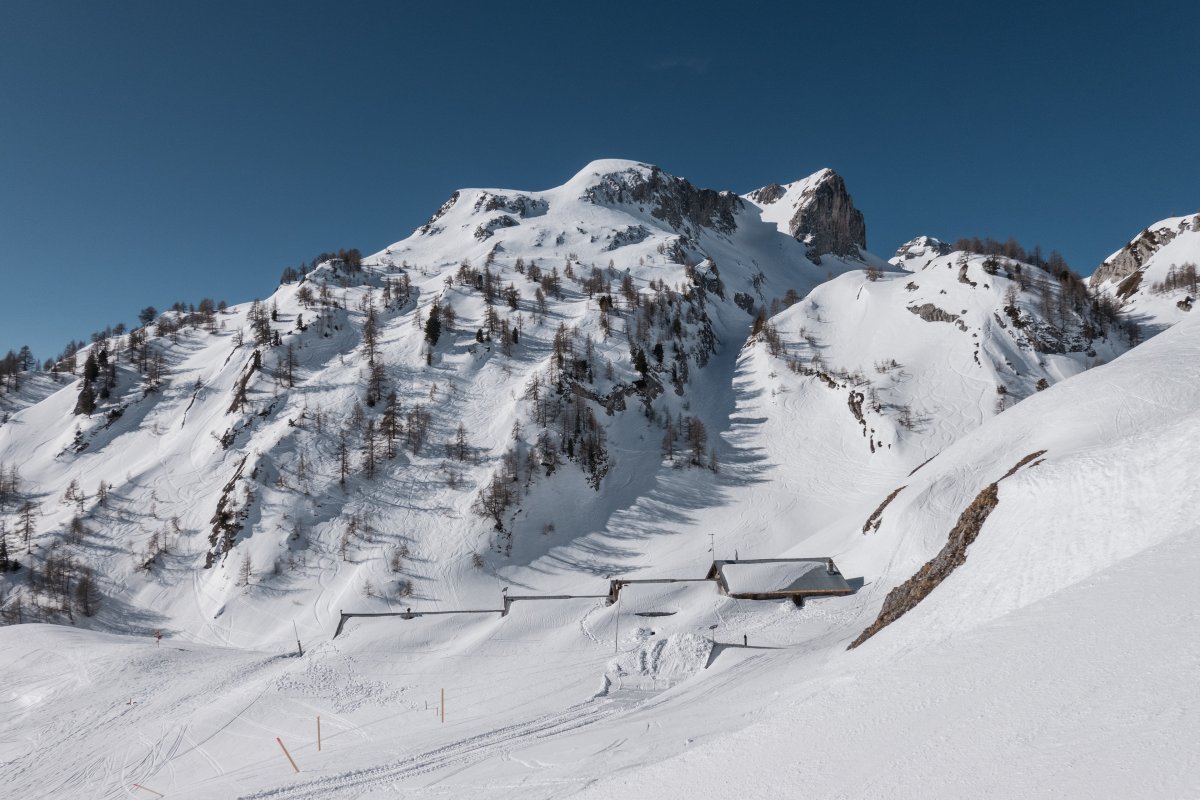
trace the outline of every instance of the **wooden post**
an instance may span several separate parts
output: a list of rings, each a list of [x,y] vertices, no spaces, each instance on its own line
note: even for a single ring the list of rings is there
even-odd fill
[[[165,795],[147,787],[134,783],[131,787],[135,788],[150,792],[160,797],[165,797]]]
[[[619,653],[619,629],[620,599],[620,594],[618,594],[616,608],[615,619],[614,642],[614,654]]]
[[[277,741],[291,765],[296,773],[299,773],[300,771],[296,763],[279,737],[277,737]]]
[[[317,742],[318,746],[318,751],[321,751],[322,747],[321,726],[320,716],[318,715],[316,719]]]

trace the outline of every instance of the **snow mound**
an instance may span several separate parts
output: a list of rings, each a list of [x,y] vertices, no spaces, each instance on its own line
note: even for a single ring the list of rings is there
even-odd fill
[[[651,628],[639,627],[624,640],[633,645],[609,663],[604,676],[605,694],[611,689],[638,689],[643,690],[666,689],[687,679],[703,668],[707,662],[712,648],[710,640],[694,633],[683,632],[661,637]]]

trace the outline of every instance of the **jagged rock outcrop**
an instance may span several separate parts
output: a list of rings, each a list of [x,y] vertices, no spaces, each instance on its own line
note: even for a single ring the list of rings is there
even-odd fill
[[[769,205],[781,199],[787,192],[787,188],[777,183],[772,183],[748,193],[749,198],[755,202],[764,205]]]
[[[487,212],[501,210],[516,215],[522,219],[544,215],[548,209],[548,203],[544,200],[536,199],[524,194],[516,195],[497,194],[485,191],[480,193],[474,205],[474,210]]]
[[[474,238],[480,242],[492,236],[496,230],[502,228],[513,227],[519,224],[516,219],[506,214],[502,214],[479,225],[474,232]]]
[[[908,310],[922,319],[929,322],[954,322],[958,320],[960,315],[947,312],[930,303],[925,303],[919,306],[909,306]]]
[[[1145,229],[1121,249],[1105,260],[1096,270],[1090,280],[1090,286],[1096,287],[1104,283],[1121,281],[1140,271],[1151,257],[1181,233],[1188,230],[1200,230],[1200,213],[1193,218],[1184,217],[1178,220],[1173,227],[1165,225],[1155,229]]]
[[[910,271],[918,271],[935,258],[950,254],[952,250],[952,246],[935,238],[923,235],[916,237],[900,246],[889,263]]]
[[[732,192],[698,188],[685,179],[671,176],[652,164],[633,167],[599,176],[584,192],[584,199],[594,203],[609,204],[632,204],[649,206],[653,216],[664,221],[676,229],[698,235],[698,228],[706,227],[728,235],[736,229],[735,213],[743,207],[743,200]]]
[[[613,233],[611,240],[605,249],[611,251],[630,245],[639,243],[647,239],[651,234],[649,230],[641,225],[635,225],[626,227]]]
[[[818,181],[805,188],[799,199],[798,208],[788,225],[791,235],[808,245],[810,258],[816,259],[827,253],[844,257],[860,257],[860,248],[866,248],[866,228],[863,214],[856,208],[841,176],[831,170],[825,170]],[[763,191],[772,187],[764,187]]]
[[[453,208],[458,201],[461,195],[461,191],[455,191],[423,225],[416,229],[416,233],[423,235],[435,233],[440,229],[437,223],[441,218]]]

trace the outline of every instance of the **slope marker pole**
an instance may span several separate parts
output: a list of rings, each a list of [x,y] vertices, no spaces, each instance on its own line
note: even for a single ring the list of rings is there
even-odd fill
[[[161,793],[149,788],[136,783],[132,784],[132,788],[141,789],[150,792],[160,797],[165,797],[165,795]]]
[[[621,599],[620,593],[618,592],[615,617],[614,642],[614,654],[619,654],[619,619]]]
[[[280,737],[276,737],[277,742],[296,773],[300,772],[299,768],[283,743]]]
[[[445,692],[444,688],[441,689],[440,712],[440,720],[443,724],[445,720]]]
[[[321,751],[322,747],[321,726],[321,719],[319,714],[316,719],[316,725],[317,739],[318,751]]]

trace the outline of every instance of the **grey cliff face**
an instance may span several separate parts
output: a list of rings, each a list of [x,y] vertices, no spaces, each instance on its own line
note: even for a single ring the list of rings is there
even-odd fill
[[[1166,225],[1153,229],[1145,229],[1114,255],[1104,261],[1096,270],[1090,280],[1090,286],[1095,287],[1106,282],[1119,282],[1142,270],[1151,257],[1180,234],[1189,231],[1200,232],[1200,212],[1192,217],[1185,217],[1177,221],[1174,227]]]
[[[1163,246],[1175,238],[1177,233],[1168,228],[1163,228],[1156,231],[1145,230],[1131,241],[1117,253],[1101,264],[1090,279],[1091,286],[1095,287],[1107,281],[1120,281],[1141,269],[1147,260]]]
[[[860,257],[860,248],[866,248],[866,228],[863,214],[856,208],[841,176],[829,170],[824,179],[804,192],[800,199],[798,210],[789,223],[789,231],[795,238],[809,245],[808,255],[815,260],[827,253],[845,257]]]

